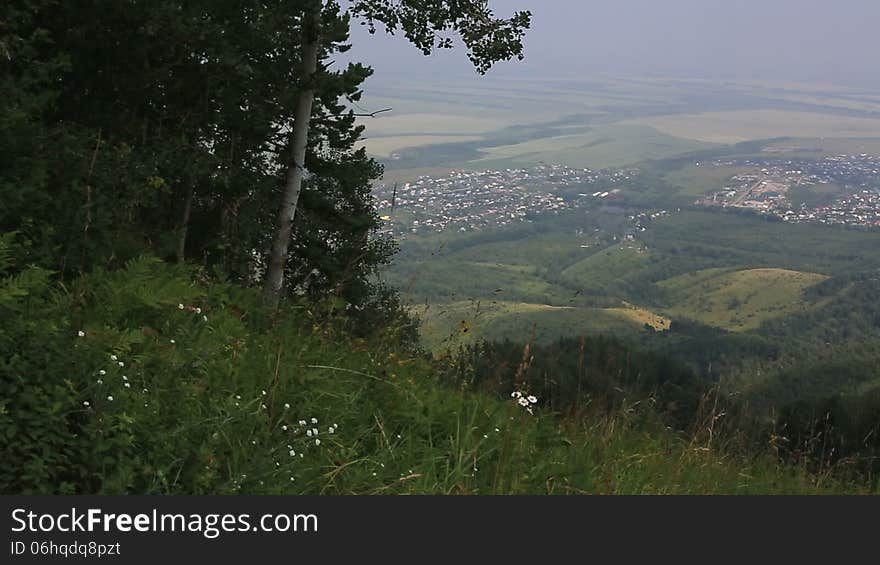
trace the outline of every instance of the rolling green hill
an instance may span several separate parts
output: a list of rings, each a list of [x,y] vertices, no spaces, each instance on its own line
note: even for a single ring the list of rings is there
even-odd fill
[[[719,269],[697,271],[662,281],[657,284],[670,292],[674,304],[667,310],[670,316],[691,318],[709,325],[732,331],[746,331],[755,329],[768,319],[782,317],[821,306],[823,302],[812,302],[805,299],[804,294],[805,289],[829,278],[823,275],[780,269],[765,268],[734,271]]]

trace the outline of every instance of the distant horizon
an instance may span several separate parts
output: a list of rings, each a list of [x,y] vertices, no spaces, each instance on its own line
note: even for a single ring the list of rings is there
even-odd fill
[[[524,78],[574,78],[578,75],[724,80],[747,80],[826,85],[880,91],[880,63],[876,58],[880,43],[873,26],[880,18],[880,3],[863,0],[840,0],[831,7],[820,0],[733,0],[671,0],[661,5],[647,0],[629,0],[614,3],[567,0],[539,3],[522,0],[489,0],[497,16],[508,16],[516,10],[529,9],[533,14],[533,26],[526,38],[525,60],[500,63],[482,80]],[[375,79],[430,78],[435,81],[476,77],[462,48],[437,52],[427,58],[400,36],[389,36],[381,29],[372,37],[360,26],[354,26],[351,52],[339,60],[359,61],[376,69]]]

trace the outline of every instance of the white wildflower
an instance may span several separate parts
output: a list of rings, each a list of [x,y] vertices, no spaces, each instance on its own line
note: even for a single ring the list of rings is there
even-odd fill
[[[184,309],[184,305],[182,303],[178,304],[178,310],[182,310]]]
[[[537,399],[535,396],[531,395],[526,399],[532,404],[536,404],[537,403]]]
[[[106,375],[106,370],[101,369],[101,370],[98,371],[99,375]]]
[[[315,439],[315,445],[318,446],[321,444],[321,440],[319,439]]]
[[[196,314],[201,314],[202,312],[201,308],[199,307],[198,306],[195,310]]]
[[[284,406],[285,409],[290,409],[290,405],[289,403],[285,403]]]
[[[115,354],[111,354],[110,356],[110,360],[113,361],[117,361],[118,358],[117,357]]]
[[[125,389],[126,388],[130,388],[130,383],[126,382],[124,384]]]
[[[282,428],[283,431],[287,431],[288,430],[288,426],[287,425],[283,425]]]
[[[85,337],[85,332],[81,330],[80,329],[77,333],[78,337]]]
[[[83,406],[87,407],[91,406],[90,405],[89,401],[84,401],[83,404]]]
[[[328,428],[328,433],[330,434],[334,434],[336,429],[331,426],[332,427]]]
[[[103,384],[103,380],[101,379],[97,379],[96,383],[99,385],[102,385]]]
[[[307,430],[306,434],[308,437],[312,437],[313,435],[313,434],[312,430]]]
[[[299,420],[298,424],[301,426],[304,426],[308,423],[304,420]]]
[[[107,398],[108,401],[112,402],[114,399],[112,395],[108,395]]]
[[[290,457],[295,457],[296,455],[296,454],[295,450],[291,449],[289,452]]]
[[[173,339],[171,339],[169,340],[171,344],[175,344],[177,342]]]
[[[525,398],[519,398],[518,400],[518,404],[524,407],[528,406],[529,405],[529,401]]]
[[[311,422],[312,424],[316,424],[318,423],[318,419],[313,417],[312,419],[311,417]]]
[[[124,367],[124,362],[120,361],[118,363],[119,368],[120,367]]]
[[[128,380],[127,376],[123,375],[122,377],[123,381],[128,381]]]

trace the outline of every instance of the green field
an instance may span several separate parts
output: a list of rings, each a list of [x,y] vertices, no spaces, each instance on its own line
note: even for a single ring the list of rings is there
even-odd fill
[[[735,175],[754,172],[754,168],[742,166],[714,166],[696,162],[662,175],[663,180],[680,195],[685,195],[693,199],[724,187],[728,180]]]
[[[660,159],[711,147],[712,144],[666,135],[651,127],[614,124],[596,127],[584,133],[544,138],[515,144],[479,148],[486,156],[470,162],[471,166],[489,168],[501,168],[533,165],[542,162],[551,162],[571,166],[597,169],[621,167],[650,159]]]
[[[643,310],[622,308],[614,309],[551,306],[544,304],[492,300],[488,301],[464,301],[412,307],[412,312],[420,319],[422,335],[425,346],[433,350],[453,349],[460,345],[470,343],[477,339],[508,339],[515,342],[535,341],[545,343],[564,337],[604,333],[630,334],[642,330],[646,323],[663,325],[659,318],[654,318]]]
[[[655,116],[633,120],[626,123],[652,127],[671,136],[713,143],[729,144],[758,139],[767,139],[777,137],[880,137],[880,119],[827,113],[759,109],[749,110],[703,112],[696,114]]]
[[[596,168],[613,167],[658,160],[750,140],[793,138],[777,143],[774,148],[798,157],[845,152],[876,152],[880,142],[880,121],[877,117],[879,100],[848,89],[801,84],[783,86],[735,80],[722,82],[665,78],[651,79],[605,76],[586,79],[550,79],[526,81],[491,76],[449,81],[442,84],[386,83],[368,91],[369,97],[362,102],[371,109],[392,108],[391,112],[361,120],[366,129],[366,151],[385,161],[391,183],[410,169],[470,169],[525,166],[545,162]],[[714,178],[703,179],[684,170],[682,178],[670,178],[687,195],[704,194],[704,179],[715,185]]]
[[[780,269],[764,269],[730,271],[715,269],[695,272],[662,281],[657,284],[671,292],[674,302],[667,313],[674,317],[692,318],[709,325],[732,331],[744,331],[756,329],[768,319],[783,317],[811,308],[819,307],[822,303],[814,304],[804,300],[804,289],[829,278],[823,275]]]

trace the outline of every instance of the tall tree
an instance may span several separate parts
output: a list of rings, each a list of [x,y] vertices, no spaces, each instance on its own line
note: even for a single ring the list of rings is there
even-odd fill
[[[343,12],[338,0],[306,0],[303,4],[300,19],[302,41],[301,48],[302,84],[290,134],[291,158],[287,166],[286,180],[265,278],[265,291],[269,300],[276,306],[282,294],[291,235],[305,176],[305,156],[312,119],[312,105],[323,74],[319,64],[325,44],[324,30],[327,25],[347,26],[354,16],[368,25],[371,33],[375,33],[377,24],[383,25],[388,33],[403,31],[405,37],[426,55],[437,49],[451,48],[455,37],[459,38],[467,48],[469,58],[479,73],[486,73],[495,62],[523,57],[523,35],[530,25],[530,12],[517,12],[510,18],[496,18],[485,0],[351,0]]]

